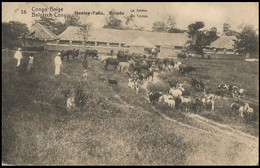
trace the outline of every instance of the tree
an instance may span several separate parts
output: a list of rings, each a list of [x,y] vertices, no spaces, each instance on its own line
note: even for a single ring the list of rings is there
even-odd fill
[[[109,17],[106,17],[106,23],[103,27],[103,28],[118,29],[123,29],[122,21],[119,19],[113,14],[112,13],[116,11],[113,9],[110,11],[108,12],[111,13]]]
[[[256,54],[257,54],[258,46],[258,37],[255,30],[254,30],[252,26],[248,25],[244,27],[241,33],[239,33],[236,37],[238,38],[235,41],[234,47],[237,49],[239,53],[243,54],[247,54],[247,53],[251,55]]]
[[[90,32],[89,34],[92,25],[90,24],[84,24],[80,26],[80,28],[79,32],[76,32],[81,35],[84,43],[84,50],[86,47],[86,43],[89,37],[90,37]]]
[[[81,25],[80,18],[78,15],[71,15],[65,18],[65,23],[66,27],[73,26],[80,26]]]
[[[58,35],[65,31],[66,27],[67,29],[66,25],[63,24],[63,23],[55,21],[53,18],[47,18],[43,17],[38,20],[34,20],[34,21],[33,25],[37,23],[41,23],[40,24],[45,26],[51,31],[55,34]]]
[[[167,16],[162,18],[162,21],[157,21],[153,23],[152,27],[152,31],[156,32],[160,32],[177,33],[184,33],[184,30],[179,29],[174,26],[176,26],[176,22],[174,17],[172,16]]]
[[[2,43],[4,48],[11,48],[23,45],[23,40],[28,33],[29,35],[29,30],[26,24],[16,21],[10,21],[9,23],[5,22],[2,23]]]
[[[188,27],[188,37],[192,40],[188,41],[187,45],[188,50],[195,52],[196,54],[200,54],[200,55],[204,56],[203,49],[206,45],[205,40],[206,36],[203,31],[199,30],[200,29],[204,27],[204,23],[200,21],[197,22],[192,24],[191,23]]]
[[[215,27],[213,27],[209,30],[211,31],[206,31],[205,34],[206,35],[205,38],[205,45],[209,45],[214,41],[217,39],[218,39],[217,32],[217,28]]]
[[[152,26],[152,31],[157,32],[168,32],[168,27],[167,29],[166,23],[165,23],[161,21],[156,21],[158,22],[154,22]]]

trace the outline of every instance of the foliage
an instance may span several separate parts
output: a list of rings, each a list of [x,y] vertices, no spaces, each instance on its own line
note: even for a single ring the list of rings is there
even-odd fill
[[[115,16],[116,15],[111,14],[110,16],[106,18],[106,23],[103,27],[103,28],[118,29],[123,29],[122,21]],[[113,9],[108,12],[111,13],[115,12],[115,10]]]
[[[240,53],[244,53],[255,54],[257,53],[258,39],[257,35],[255,31],[252,26],[248,25],[243,28],[242,32],[237,35],[237,40],[235,40],[235,47]]]
[[[25,36],[29,33],[29,30],[26,24],[16,21],[10,21],[9,23],[5,22],[2,23],[2,43],[4,48],[12,48],[17,46],[21,46],[22,44],[21,38],[23,40]]]
[[[86,46],[86,41],[87,41],[90,35],[89,32],[91,28],[92,25],[90,24],[84,24],[80,26],[80,28],[79,32],[76,33],[78,33],[82,36],[84,43],[85,41],[84,46],[84,50]]]
[[[177,33],[182,33],[185,31],[175,27],[176,23],[175,18],[172,16],[167,16],[163,18],[162,17],[162,21],[157,21],[153,23],[152,27],[152,31],[156,32],[160,32]]]
[[[40,24],[45,26],[51,31],[55,34],[58,35],[65,31],[66,27],[67,28],[63,23],[55,21],[53,18],[47,18],[43,17],[38,20],[34,20],[33,26],[34,25],[37,23],[41,23]]]
[[[77,15],[71,15],[65,18],[65,23],[66,27],[73,26],[80,26],[81,24],[80,17]]]
[[[204,48],[208,45],[209,45],[218,38],[217,33],[217,28],[214,27],[209,30],[211,31],[205,31],[199,30],[205,26],[203,22],[199,21],[198,22],[188,25],[188,36],[191,40],[190,39],[187,43],[187,46],[188,50],[196,53],[197,54],[204,56],[203,49]]]

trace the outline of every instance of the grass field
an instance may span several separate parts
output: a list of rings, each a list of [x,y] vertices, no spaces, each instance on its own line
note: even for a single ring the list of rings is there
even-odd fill
[[[64,62],[61,71],[71,77],[62,76],[54,78],[54,53],[42,53],[36,55],[34,72],[30,75],[22,74],[18,75],[18,71],[15,67],[16,63],[12,52],[2,52],[2,58],[2,94],[3,99],[2,116],[2,145],[2,160],[10,164],[19,165],[182,165],[205,164],[238,164],[250,162],[254,159],[245,157],[232,148],[239,146],[239,150],[246,151],[248,146],[234,140],[225,140],[223,132],[219,131],[218,135],[215,135],[213,128],[187,117],[181,112],[175,112],[164,106],[151,106],[146,99],[145,90],[141,90],[141,94],[136,94],[127,87],[127,76],[111,71],[104,71],[104,67],[99,60],[90,60],[88,78],[86,82],[81,79],[83,70],[79,60],[75,62]],[[239,87],[245,88],[251,104],[258,107],[258,103],[257,64],[238,61],[232,61],[210,60],[210,63],[205,60],[186,60],[188,64],[195,64],[200,69],[192,75],[206,80],[206,85],[213,89],[220,81],[226,83],[231,82]],[[226,105],[218,106],[216,114],[202,113],[201,115],[216,121],[232,125],[232,127],[258,137],[258,124],[247,122],[236,117],[232,118],[228,117],[224,108],[230,103],[225,101]],[[87,96],[87,105],[80,109],[66,110],[66,98],[62,93],[75,85],[81,85]],[[118,80],[118,86],[110,86],[106,83],[101,83],[97,77],[100,71],[107,77]],[[166,74],[158,76],[164,81],[171,77]],[[179,79],[189,81],[189,76],[183,77],[176,75]],[[166,119],[161,114],[166,115]],[[193,131],[196,127],[197,132]]]

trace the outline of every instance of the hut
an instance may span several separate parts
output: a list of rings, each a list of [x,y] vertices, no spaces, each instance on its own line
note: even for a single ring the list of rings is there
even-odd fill
[[[48,43],[46,42],[53,42],[57,40],[58,38],[59,37],[52,32],[45,26],[40,24],[41,23],[36,23],[30,30],[30,34],[26,36],[25,40],[24,41],[24,47],[39,47],[43,48],[44,45]]]

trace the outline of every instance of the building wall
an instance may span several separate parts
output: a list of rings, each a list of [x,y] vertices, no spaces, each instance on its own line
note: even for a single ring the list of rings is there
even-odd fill
[[[211,53],[206,53],[205,56],[206,59],[208,55],[210,55],[212,59],[225,59],[240,60],[244,60],[245,58],[245,56],[243,55],[229,54],[223,54],[215,53],[217,54]]]
[[[70,45],[58,44],[60,45],[54,44],[50,44],[50,43],[46,45],[45,46],[45,50],[48,51],[58,51],[74,49],[80,49],[80,52],[84,52],[84,47],[83,49],[82,45]],[[97,50],[99,54],[105,54],[110,55],[112,49],[115,56],[116,53],[117,55],[118,50],[130,51],[129,50],[129,48],[122,47],[118,48],[120,47],[115,47],[99,46],[86,46],[86,49],[95,49]]]
[[[175,47],[173,46],[166,47],[162,46],[160,49],[160,52],[158,53],[158,57],[170,57],[177,58],[177,56],[180,52],[181,54],[181,49],[175,49]]]
[[[130,50],[128,50],[132,53],[142,53],[143,55],[144,51],[144,47],[140,46],[130,46]]]

